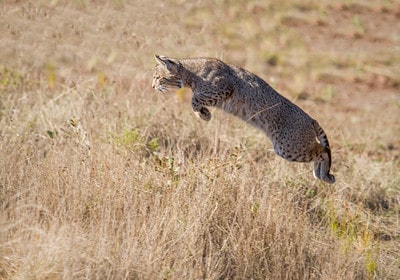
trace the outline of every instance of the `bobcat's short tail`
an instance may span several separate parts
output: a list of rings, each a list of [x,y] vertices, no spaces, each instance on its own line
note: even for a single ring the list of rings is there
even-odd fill
[[[316,120],[314,120],[313,124],[316,132],[317,138],[321,145],[322,146],[324,147],[326,152],[328,153],[329,159],[329,169],[331,166],[331,152],[329,143],[328,138],[326,134],[320,126]]]

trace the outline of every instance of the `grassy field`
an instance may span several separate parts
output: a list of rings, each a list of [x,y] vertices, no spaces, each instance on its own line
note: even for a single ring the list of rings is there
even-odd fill
[[[266,1],[95,1],[20,1],[4,0],[0,5],[0,279],[400,279],[400,1],[375,1],[348,0]],[[152,90],[151,81],[155,53],[175,57],[211,56],[241,66],[257,74],[319,121],[330,139],[336,184],[328,185],[313,179],[312,164],[290,163],[276,156],[268,139],[260,132],[229,115],[213,109],[213,119],[207,123],[194,117],[190,107],[191,91],[186,89],[162,95]]]

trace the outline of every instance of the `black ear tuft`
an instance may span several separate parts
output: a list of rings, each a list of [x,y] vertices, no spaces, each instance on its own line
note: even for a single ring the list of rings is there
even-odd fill
[[[176,71],[178,67],[178,64],[173,61],[167,57],[166,56],[158,55],[154,55],[155,59],[159,65],[166,67],[167,70],[171,72],[172,71]]]
[[[163,60],[163,58],[165,58],[164,56],[156,55],[154,55],[154,57],[158,64],[162,65],[166,65],[165,64]]]

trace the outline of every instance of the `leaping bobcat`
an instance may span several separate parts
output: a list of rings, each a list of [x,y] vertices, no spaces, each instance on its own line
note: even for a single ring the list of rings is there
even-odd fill
[[[171,88],[191,87],[193,93],[192,102],[193,111],[202,119],[208,122],[211,118],[211,113],[205,106],[214,106],[234,115],[262,130],[272,142],[276,154],[290,161],[305,162],[314,161],[314,177],[329,183],[335,183],[335,177],[330,173],[331,161],[331,152],[327,136],[317,122],[297,106],[274,90],[269,84],[254,74],[242,68],[225,63],[219,59],[211,58],[200,58],[178,59],[155,55],[157,63],[153,76],[152,87],[157,90],[164,92]]]

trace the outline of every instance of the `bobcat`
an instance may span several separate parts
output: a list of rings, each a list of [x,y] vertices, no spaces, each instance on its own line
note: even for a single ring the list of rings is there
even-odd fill
[[[307,162],[314,161],[314,177],[328,183],[335,183],[335,177],[330,173],[331,161],[331,153],[327,136],[319,124],[300,108],[278,93],[266,82],[254,74],[242,68],[225,63],[219,59],[211,58],[198,58],[178,59],[155,55],[157,63],[153,76],[152,87],[159,91],[164,92],[171,88],[191,87],[193,94],[191,102],[194,113],[203,120],[208,121],[212,118],[207,106],[214,106],[234,115],[262,130],[272,142],[275,153],[288,161]]]

